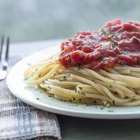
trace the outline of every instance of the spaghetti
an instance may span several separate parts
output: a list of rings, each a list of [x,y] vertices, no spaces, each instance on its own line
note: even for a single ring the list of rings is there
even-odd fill
[[[50,58],[46,59],[35,65],[29,67],[25,72],[26,83],[34,87],[40,87],[46,90],[48,94],[60,100],[73,102],[77,103],[94,104],[99,104],[107,106],[111,105],[118,106],[136,106],[140,105],[140,24],[136,22],[121,23],[120,19],[112,22],[108,22],[102,29],[98,31],[93,33],[89,32],[82,32],[69,39],[62,43],[61,48],[61,53],[55,55]],[[104,32],[106,32],[107,36]]]

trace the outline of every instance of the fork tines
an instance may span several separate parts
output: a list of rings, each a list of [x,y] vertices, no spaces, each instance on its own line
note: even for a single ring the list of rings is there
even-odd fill
[[[6,78],[8,65],[9,53],[9,48],[10,38],[8,37],[5,38],[3,35],[1,39],[0,50],[0,80],[4,80],[2,79]]]

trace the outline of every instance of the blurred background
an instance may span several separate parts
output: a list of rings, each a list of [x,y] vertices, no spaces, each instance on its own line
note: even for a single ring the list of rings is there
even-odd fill
[[[73,35],[79,31],[85,31],[89,30],[93,31],[99,29],[106,21],[115,19],[116,18],[120,18],[124,21],[133,20],[140,20],[140,0],[0,0],[0,36],[4,34],[9,34],[11,38],[12,42],[36,41],[41,40],[59,39],[63,38],[67,38]]]

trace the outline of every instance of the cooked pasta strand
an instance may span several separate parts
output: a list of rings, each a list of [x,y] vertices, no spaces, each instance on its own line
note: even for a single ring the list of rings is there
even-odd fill
[[[136,67],[125,66],[121,67],[118,66],[113,69],[104,70],[100,70],[99,72],[86,68],[80,68],[80,69],[75,67],[65,68],[57,61],[56,60],[56,56],[54,56],[28,68],[25,72],[24,76],[26,80],[26,83],[33,86],[38,86],[46,90],[47,93],[50,94],[56,98],[61,100],[75,102],[75,103],[98,104],[106,105],[127,106],[136,106],[140,105],[140,68]]]

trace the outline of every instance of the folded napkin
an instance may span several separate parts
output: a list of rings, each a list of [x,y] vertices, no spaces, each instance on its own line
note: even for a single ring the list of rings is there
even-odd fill
[[[10,91],[8,89],[5,81],[0,81],[0,140],[24,140],[28,139],[43,140],[57,140],[61,139],[59,123],[58,122],[56,115],[54,114],[39,110],[24,103],[12,95]]]

